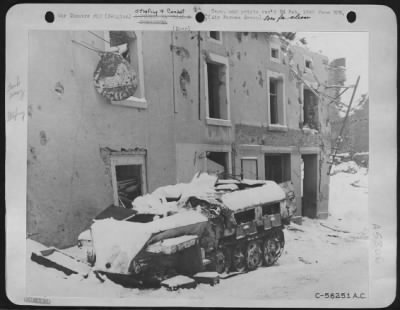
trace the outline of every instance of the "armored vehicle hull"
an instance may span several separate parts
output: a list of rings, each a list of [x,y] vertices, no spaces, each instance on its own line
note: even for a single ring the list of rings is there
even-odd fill
[[[96,219],[88,232],[81,234],[80,242],[87,247],[88,260],[96,272],[117,275],[128,275],[139,280],[152,279],[162,280],[177,274],[192,275],[202,271],[215,271],[219,273],[242,272],[253,270],[263,265],[268,266],[273,265],[282,254],[285,242],[281,214],[281,210],[286,210],[286,195],[280,186],[271,181],[261,181],[219,180],[204,176],[196,178],[189,184],[164,187],[133,201],[131,209],[112,217],[114,211],[102,212],[107,215]]]

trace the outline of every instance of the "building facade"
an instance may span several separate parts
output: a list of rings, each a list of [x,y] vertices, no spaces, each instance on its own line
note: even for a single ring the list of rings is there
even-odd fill
[[[74,244],[79,233],[87,228],[94,216],[111,204],[124,205],[138,195],[153,191],[159,186],[190,181],[197,171],[207,171],[247,178],[270,179],[280,182],[292,181],[295,189],[298,215],[325,218],[328,214],[329,177],[327,173],[330,150],[329,97],[329,65],[327,57],[294,45],[272,33],[235,32],[97,31],[31,31],[29,38],[29,80],[27,234],[44,244],[65,247]],[[133,96],[121,101],[110,100],[99,94],[94,85],[93,74],[100,59],[98,51],[119,50],[136,72],[137,88]]]

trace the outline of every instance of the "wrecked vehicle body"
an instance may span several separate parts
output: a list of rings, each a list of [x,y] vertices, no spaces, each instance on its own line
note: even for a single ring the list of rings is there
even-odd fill
[[[138,279],[155,279],[162,280],[177,274],[192,275],[204,271],[215,271],[219,273],[242,272],[255,269],[262,265],[270,266],[275,263],[283,251],[284,239],[282,215],[285,210],[289,213],[287,206],[287,194],[279,185],[272,181],[238,180],[221,180],[205,174],[199,176],[190,183],[162,187],[149,194],[136,198],[132,203],[132,210],[119,207],[110,207],[96,218],[89,231],[83,232],[79,238],[80,244],[86,247],[88,261],[96,272],[112,275],[126,275]]]

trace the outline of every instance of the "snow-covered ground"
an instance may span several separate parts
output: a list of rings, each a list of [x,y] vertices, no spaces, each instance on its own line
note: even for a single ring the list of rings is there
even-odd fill
[[[231,298],[268,300],[269,299],[315,299],[315,294],[333,293],[368,294],[368,177],[366,169],[360,169],[355,173],[346,173],[338,171],[331,178],[329,216],[328,220],[320,220],[304,218],[302,225],[292,224],[285,230],[286,245],[284,253],[275,266],[263,267],[251,272],[225,279],[215,286],[200,284],[194,289],[182,289],[170,292],[165,289],[140,289],[125,288],[107,279],[103,283],[91,273],[87,279],[77,275],[68,276],[57,270],[45,267],[30,260],[30,253],[40,249],[41,245],[28,239],[27,266],[27,280],[26,284],[28,296],[88,297],[149,297],[155,301],[159,298],[187,298],[200,300],[198,305],[207,298],[218,298],[225,301]],[[77,248],[71,248],[69,253],[81,254]]]

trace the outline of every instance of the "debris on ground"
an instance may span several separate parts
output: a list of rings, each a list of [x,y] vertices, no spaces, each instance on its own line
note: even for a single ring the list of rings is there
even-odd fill
[[[339,236],[337,235],[331,234],[327,234],[327,236],[335,238],[339,238]]]
[[[302,257],[298,257],[299,261],[300,261],[306,264],[312,264],[312,263],[306,260]]]
[[[213,286],[219,283],[220,280],[219,275],[217,272],[200,272],[194,275],[193,274],[193,278],[197,283],[208,284],[212,286]]]
[[[168,279],[161,282],[161,286],[167,288],[167,290],[176,290],[180,288],[186,288],[186,289],[190,288],[194,288],[198,285],[197,284],[195,280],[186,276],[180,275],[176,276]]]
[[[349,233],[349,231],[343,230],[338,229],[330,227],[322,223],[319,224],[324,227],[337,232],[348,233]]]
[[[294,231],[304,232],[305,231],[301,229],[293,226],[294,225],[288,225],[286,228],[287,230]]]
[[[83,277],[87,277],[90,271],[90,266],[87,264],[74,257],[69,255],[62,251],[56,248],[49,248],[47,249],[31,253],[31,260],[36,262],[47,267],[53,268],[59,270],[63,272],[67,275],[75,274],[79,274],[83,276]]]

